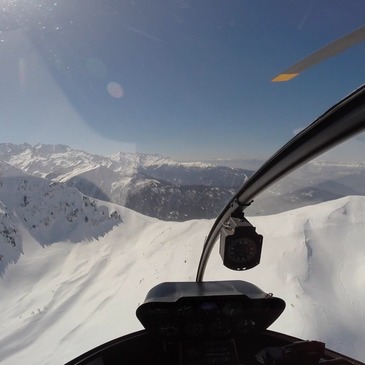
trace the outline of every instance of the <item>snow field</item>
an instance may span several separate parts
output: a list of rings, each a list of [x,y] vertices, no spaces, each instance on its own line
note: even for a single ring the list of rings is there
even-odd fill
[[[123,221],[107,233],[98,235],[78,242],[52,240],[52,244],[42,246],[23,226],[20,230],[23,251],[16,263],[9,264],[0,280],[0,329],[0,358],[5,365],[25,362],[29,364],[61,364],[102,343],[141,328],[135,314],[136,307],[142,303],[148,290],[160,282],[194,280],[203,243],[213,221],[205,220],[178,223],[161,221],[141,215],[125,208],[105,203],[109,211],[117,210]],[[301,338],[323,340],[328,347],[365,361],[364,302],[365,271],[363,241],[365,234],[365,215],[363,211],[365,197],[347,197],[341,199],[272,216],[251,218],[251,222],[264,237],[263,253],[260,266],[246,272],[234,272],[224,268],[216,246],[205,276],[206,280],[238,279],[252,282],[264,290],[284,299],[288,307],[272,328]]]

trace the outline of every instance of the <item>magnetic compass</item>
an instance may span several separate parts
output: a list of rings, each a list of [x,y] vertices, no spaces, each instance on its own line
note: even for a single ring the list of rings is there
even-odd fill
[[[229,221],[221,230],[220,252],[224,265],[229,268],[235,270],[247,270],[257,265],[260,261],[262,245],[262,235],[257,234],[255,228],[244,218],[237,218],[231,217]]]
[[[234,237],[230,240],[227,254],[229,259],[240,264],[245,265],[249,262],[255,259],[257,255],[257,244],[252,238],[248,237]]]

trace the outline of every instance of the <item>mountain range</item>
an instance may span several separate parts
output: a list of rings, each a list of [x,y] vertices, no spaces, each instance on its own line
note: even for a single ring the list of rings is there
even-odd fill
[[[193,219],[208,219],[216,217],[241,185],[252,175],[254,171],[230,166],[222,166],[198,162],[178,162],[160,155],[132,153],[118,153],[109,157],[87,153],[62,145],[49,145],[39,144],[34,146],[27,144],[16,145],[8,144],[0,144],[0,160],[8,163],[36,177],[40,177],[78,189],[83,194],[92,198],[121,205],[146,215],[169,221],[183,221]],[[351,195],[365,195],[364,181],[365,175],[365,163],[335,162],[313,160],[271,187],[255,200],[255,204],[246,211],[246,215],[259,215],[272,214],[319,203]]]
[[[81,192],[90,197],[122,205],[144,214],[164,220],[184,221],[184,220],[215,217],[252,172],[243,169],[196,162],[188,163],[177,162],[159,155],[119,153],[109,157],[91,154],[62,145],[28,145],[0,144],[0,160],[15,166],[32,175],[44,178],[77,188]]]
[[[313,160],[299,168],[269,188],[255,199],[255,203],[245,213],[249,215],[262,215],[273,214],[290,210],[309,205],[313,205],[351,195],[365,196],[365,163],[361,162],[338,162],[318,160]]]

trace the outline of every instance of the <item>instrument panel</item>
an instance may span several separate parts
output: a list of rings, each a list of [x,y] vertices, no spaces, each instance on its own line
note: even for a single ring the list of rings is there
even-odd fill
[[[175,340],[188,339],[202,339],[209,340],[240,337],[265,330],[278,318],[285,308],[285,302],[281,299],[265,293],[252,284],[241,281],[223,281],[218,282],[209,282],[197,283],[189,282],[167,283],[160,284],[149,292],[144,303],[138,308],[136,314],[143,326],[151,333],[163,339]]]

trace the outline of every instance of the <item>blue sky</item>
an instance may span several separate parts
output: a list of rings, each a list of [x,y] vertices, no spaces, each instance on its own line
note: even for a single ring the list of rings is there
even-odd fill
[[[364,1],[266,1],[194,0],[116,1],[82,0],[77,2],[9,1],[6,10],[18,25],[0,33],[0,53],[3,57],[0,88],[1,124],[1,142],[60,143],[102,154],[110,154],[122,150],[157,153],[180,159],[193,160],[219,158],[264,158],[274,152],[300,129],[316,118],[334,103],[365,81],[365,45],[360,44],[339,55],[311,68],[288,83],[271,83],[273,77],[312,52],[363,25]]]

